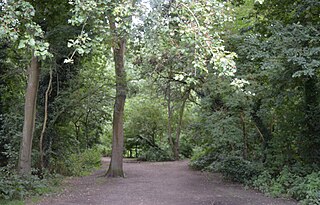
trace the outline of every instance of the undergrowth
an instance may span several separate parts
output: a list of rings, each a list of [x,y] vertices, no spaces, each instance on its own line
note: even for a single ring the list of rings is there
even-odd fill
[[[23,204],[23,200],[27,198],[32,197],[32,198],[56,191],[63,177],[61,176],[82,176],[89,173],[94,169],[100,167],[101,163],[101,150],[96,148],[94,149],[88,149],[80,153],[71,154],[61,159],[52,161],[52,166],[56,169],[48,169],[51,171],[46,170],[42,173],[41,178],[36,175],[21,176],[17,174],[11,169],[4,167],[0,169],[0,204],[11,205],[16,205]],[[33,173],[38,173],[40,172],[34,169]],[[58,174],[50,174],[52,173],[60,173]]]
[[[168,152],[159,148],[156,148],[152,147],[142,153],[139,157],[138,160],[141,161],[171,161],[172,159],[172,158]]]
[[[4,168],[0,170],[0,200],[1,204],[10,204],[14,200],[21,200],[32,196],[32,197],[44,195],[44,194],[55,191],[59,184],[62,178],[59,175],[45,174],[42,179],[35,175],[21,176],[13,172],[9,172]],[[17,201],[13,204],[19,204],[19,201]]]
[[[101,152],[102,151],[97,148],[91,148],[93,149],[88,149],[80,153],[73,153],[61,159],[52,162],[52,166],[54,170],[54,172],[61,174],[65,176],[82,176],[86,175],[92,171],[92,170],[100,167],[101,165]]]
[[[195,169],[213,172],[220,172],[226,179],[242,183],[269,195],[275,197],[284,197],[296,199],[303,205],[320,205],[320,171],[314,171],[305,172],[306,168],[302,167],[292,167],[284,166],[280,171],[276,172],[269,168],[264,167],[261,163],[255,163],[242,159],[244,158],[231,156],[226,157],[213,152],[200,151],[194,155],[190,162],[190,166]]]

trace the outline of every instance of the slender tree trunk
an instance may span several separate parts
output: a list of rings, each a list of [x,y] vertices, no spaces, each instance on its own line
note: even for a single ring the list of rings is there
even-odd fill
[[[40,160],[40,164],[42,170],[44,167],[44,156],[43,141],[46,128],[47,124],[48,114],[48,101],[49,95],[51,91],[52,81],[52,70],[50,70],[50,77],[47,89],[45,95],[44,115],[44,120],[42,129],[39,142]]]
[[[89,142],[88,130],[88,126],[89,116],[91,112],[91,108],[90,107],[86,114],[84,123],[85,127],[84,133],[86,142],[85,147],[87,149],[90,147]]]
[[[127,89],[126,74],[124,66],[125,61],[124,56],[125,58],[126,38],[118,38],[118,36],[115,36],[116,45],[113,46],[113,53],[115,65],[116,81],[116,97],[114,106],[113,119],[113,131],[112,152],[111,161],[106,175],[109,177],[124,177],[123,166],[123,158],[124,142],[123,123],[123,119],[125,102]],[[110,27],[112,31],[116,34],[116,25],[113,18],[109,16]]]
[[[137,159],[138,157],[138,145],[136,143],[135,148],[135,155]]]
[[[3,137],[0,141],[0,167],[6,166],[8,162],[8,157],[3,153],[6,151],[5,146],[8,142],[8,139],[4,138]],[[4,121],[2,116],[5,112],[4,104],[2,96],[1,95],[4,94],[0,92],[0,131],[1,133],[3,130]],[[0,60],[0,76],[3,76],[5,74],[6,68],[2,63]],[[1,47],[1,49],[5,49],[3,53],[1,51],[0,55],[0,59],[4,59],[6,56],[6,49],[5,47]],[[3,78],[1,77],[0,78],[0,87],[5,86],[6,86],[6,84]]]
[[[179,120],[176,132],[176,137],[174,145],[174,156],[175,160],[179,160],[180,149],[180,138],[182,126],[183,118],[186,102],[189,96],[190,91],[188,89],[184,94],[184,95],[181,107],[180,106],[179,116]]]
[[[242,126],[243,140],[243,157],[246,161],[248,158],[248,140],[246,128],[245,119],[243,111],[241,111],[240,116]]]
[[[22,139],[20,147],[20,152],[18,166],[18,173],[21,175],[27,174],[31,174],[31,162],[32,142],[35,124],[36,104],[37,94],[39,81],[40,67],[37,57],[33,56],[31,60],[31,64],[28,68],[28,81],[26,93],[25,97],[24,120]]]
[[[167,130],[168,136],[168,141],[171,147],[173,154],[175,153],[174,144],[174,142],[172,136],[172,117],[171,100],[171,84],[169,80],[167,90],[167,101],[168,117],[168,126]]]

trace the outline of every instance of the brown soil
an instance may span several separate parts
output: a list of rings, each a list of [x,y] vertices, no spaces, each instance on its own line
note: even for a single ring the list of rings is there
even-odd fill
[[[72,178],[66,181],[64,192],[50,197],[45,197],[36,204],[43,205],[296,205],[298,202],[282,199],[276,199],[265,196],[253,190],[246,190],[243,186],[225,181],[219,174],[215,174],[196,171],[191,170],[188,166],[188,161],[164,162],[159,162],[155,163],[145,162],[140,163],[130,160],[125,160],[124,167],[126,174],[126,178],[109,178],[103,177],[109,160],[105,158],[103,159],[104,169],[96,172],[91,176]]]

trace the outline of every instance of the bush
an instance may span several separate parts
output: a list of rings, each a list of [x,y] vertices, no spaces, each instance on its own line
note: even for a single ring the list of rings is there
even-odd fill
[[[82,176],[86,174],[92,170],[92,169],[100,167],[101,163],[101,152],[98,148],[94,148],[92,149],[88,149],[81,153],[75,153],[70,155],[65,159],[62,161],[59,160],[53,163],[53,167],[54,167],[56,172],[66,176]]]
[[[97,145],[97,148],[100,152],[102,157],[111,157],[112,150],[111,147],[102,145]]]
[[[189,158],[191,157],[193,152],[192,147],[189,142],[188,142],[183,138],[180,143],[180,154],[185,158]]]
[[[16,174],[1,170],[0,173],[0,199],[10,200],[15,199],[22,199],[31,196],[41,195],[48,192],[52,191],[52,187],[57,186],[60,181],[57,175],[47,175],[42,179],[34,175],[28,176],[20,176]]]
[[[229,157],[221,161],[220,167],[218,169],[222,174],[225,178],[229,179],[236,182],[245,183],[249,182],[252,178],[260,174],[262,170],[261,166],[259,165],[243,159],[244,158],[238,157]]]
[[[172,161],[172,157],[165,151],[158,148],[151,147],[141,155],[139,156],[138,161]]]
[[[302,204],[309,205],[320,205],[320,172],[314,172],[304,177],[300,177],[291,185],[293,186],[288,189],[288,193],[294,198],[301,201]]]
[[[210,165],[219,160],[219,154],[218,154],[214,152],[209,152],[205,150],[201,151],[197,151],[195,155],[191,158],[190,165],[193,168],[197,170],[203,170],[210,166]]]
[[[320,172],[314,172],[310,174],[303,177],[291,172],[286,166],[278,175],[274,176],[267,171],[265,171],[258,176],[252,181],[251,185],[255,188],[274,197],[284,196],[287,197],[291,197],[301,202],[301,204],[310,205],[320,205]]]

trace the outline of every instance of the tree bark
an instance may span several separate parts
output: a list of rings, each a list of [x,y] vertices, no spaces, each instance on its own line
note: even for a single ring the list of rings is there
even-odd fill
[[[120,38],[117,36],[116,29],[116,25],[113,17],[109,15],[109,21],[111,30],[114,34],[114,40],[115,44],[113,47],[113,53],[115,65],[116,81],[116,97],[114,106],[113,119],[113,129],[112,152],[111,161],[108,170],[106,174],[107,177],[124,177],[123,166],[123,157],[124,143],[123,120],[124,110],[127,88],[126,74],[124,66],[125,62],[124,56],[125,57],[126,40],[124,37]]]
[[[168,141],[171,147],[173,154],[175,153],[174,144],[174,142],[172,136],[172,117],[171,100],[171,84],[169,80],[167,90],[167,101],[168,117],[168,126],[167,130],[168,136]]]
[[[24,120],[22,139],[20,147],[20,150],[18,166],[18,172],[20,175],[31,174],[31,162],[32,142],[35,124],[36,104],[37,94],[39,82],[40,66],[37,57],[33,55],[32,57],[30,66],[28,68],[28,81],[26,93],[25,97]]]
[[[245,120],[245,116],[243,111],[241,111],[240,116],[242,126],[243,140],[243,157],[246,161],[248,158],[248,138],[247,133]]]
[[[180,150],[180,138],[182,126],[183,118],[186,102],[187,101],[189,96],[190,90],[187,90],[184,94],[182,104],[180,108],[179,115],[179,120],[176,132],[176,136],[174,144],[174,156],[175,160],[179,160]]]

